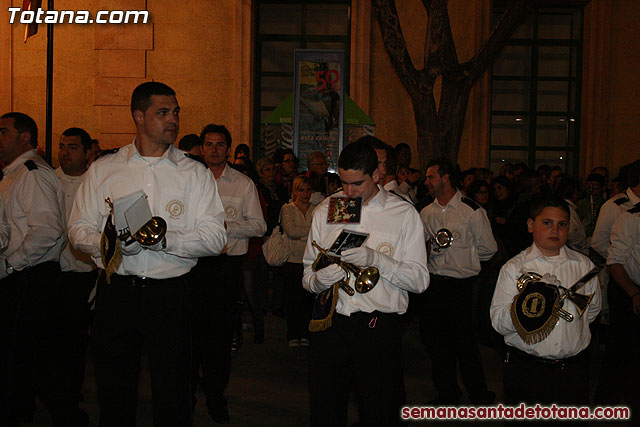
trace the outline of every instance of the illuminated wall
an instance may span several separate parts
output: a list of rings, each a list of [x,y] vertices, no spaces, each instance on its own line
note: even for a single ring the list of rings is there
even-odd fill
[[[205,123],[224,123],[230,128],[235,143],[251,143],[252,73],[252,0],[56,0],[56,9],[87,9],[94,13],[100,9],[148,9],[152,23],[124,26],[62,24],[55,26],[53,136],[55,164],[59,135],[67,127],[82,126],[99,139],[103,148],[120,146],[130,141],[134,131],[128,107],[131,90],[140,82],[153,79],[165,82],[175,88],[182,108],[180,136],[199,131]],[[582,122],[580,159],[582,176],[595,164],[606,164],[614,174],[621,165],[640,156],[640,106],[636,71],[640,66],[640,11],[635,0],[593,0],[585,9],[585,31]],[[353,0],[352,14],[351,97],[377,122],[377,134],[392,145],[405,140],[415,151],[416,132],[410,100],[391,66],[368,0]],[[44,146],[46,42],[46,26],[41,26],[39,34],[23,44],[24,24],[9,25],[8,6],[21,6],[22,0],[0,0],[0,105],[3,111],[22,111],[34,117],[42,131],[39,145]],[[475,87],[469,103],[459,160],[462,168],[488,164],[489,84],[485,77]],[[450,0],[449,5],[452,27],[460,61],[468,60],[488,36],[491,0]],[[402,26],[414,64],[422,63],[426,15],[420,0],[400,0],[397,4]]]

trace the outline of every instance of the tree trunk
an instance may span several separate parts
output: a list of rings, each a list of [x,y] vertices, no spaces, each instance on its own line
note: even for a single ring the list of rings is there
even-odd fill
[[[396,73],[412,100],[418,137],[417,145],[421,167],[425,166],[430,159],[443,156],[452,160],[457,161],[468,101],[472,87],[498,55],[513,33],[526,18],[532,9],[536,7],[537,0],[510,0],[504,14],[481,49],[470,61],[460,64],[457,57],[454,40],[451,32],[446,0],[422,0],[429,18],[425,40],[425,50],[424,68],[419,70],[415,68],[410,58],[402,32],[394,0],[371,0],[380,27],[384,44]],[[442,76],[442,89],[440,105],[436,107],[433,89],[437,76]]]

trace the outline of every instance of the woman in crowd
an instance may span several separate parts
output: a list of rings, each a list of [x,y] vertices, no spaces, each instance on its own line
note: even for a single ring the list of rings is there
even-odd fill
[[[281,222],[282,228],[290,240],[291,246],[291,254],[284,268],[286,300],[287,334],[290,347],[309,346],[308,329],[313,303],[313,296],[302,287],[303,267],[302,260],[307,241],[307,236],[310,230],[315,205],[310,204],[312,191],[310,179],[300,174],[294,179],[292,187],[292,201],[281,208]]]

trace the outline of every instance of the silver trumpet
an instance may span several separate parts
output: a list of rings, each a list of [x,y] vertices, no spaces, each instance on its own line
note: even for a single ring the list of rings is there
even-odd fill
[[[442,250],[451,246],[454,240],[453,234],[449,229],[443,228],[438,230],[435,235],[428,240],[429,249],[435,253],[442,251]]]

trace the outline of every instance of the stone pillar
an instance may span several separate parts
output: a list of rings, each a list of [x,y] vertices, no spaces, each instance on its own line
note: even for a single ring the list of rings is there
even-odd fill
[[[154,50],[153,25],[150,18],[147,24],[107,25],[94,24],[94,48],[97,52],[98,62],[97,75],[94,79],[93,90],[93,104],[97,109],[100,119],[100,132],[97,136],[102,149],[121,147],[131,142],[135,134],[135,130],[130,111],[130,100],[133,89],[141,83],[147,80],[146,67],[146,50]],[[101,0],[101,10],[146,10],[146,0]]]

